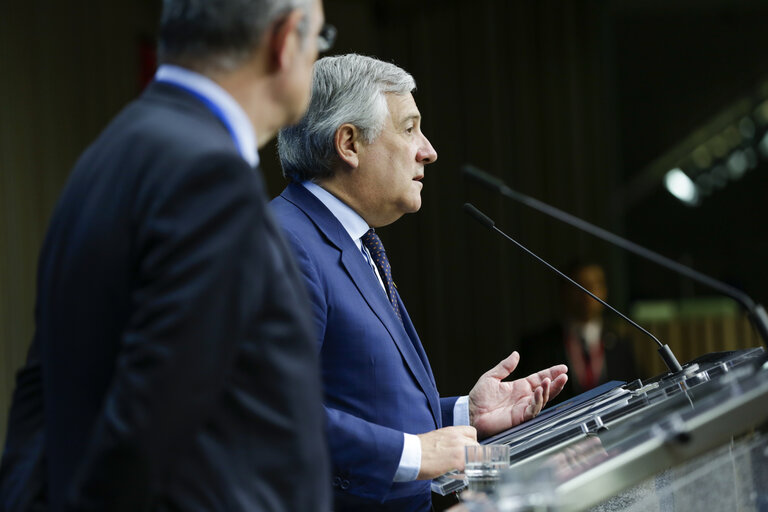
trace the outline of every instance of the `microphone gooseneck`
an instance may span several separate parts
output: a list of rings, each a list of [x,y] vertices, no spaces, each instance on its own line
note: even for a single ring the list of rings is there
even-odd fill
[[[495,229],[495,222],[470,203],[464,203],[464,209],[468,214],[474,218],[480,223],[486,227],[490,229]]]
[[[677,360],[668,345],[663,344],[651,333],[603,300],[598,297],[561,271],[530,250],[513,238],[495,226],[495,222],[470,203],[464,203],[464,211],[487,228],[496,232],[519,247],[521,249],[559,275],[622,318],[653,340],[659,346],[658,350],[668,369],[672,372],[682,371],[682,367]]]
[[[593,235],[607,242],[622,248],[634,254],[718,291],[739,303],[748,313],[753,324],[766,345],[768,346],[768,314],[764,308],[743,292],[733,287],[719,281],[606,230],[552,206],[513,190],[501,180],[472,165],[466,165],[461,168],[463,173],[483,185],[501,194],[547,215]]]

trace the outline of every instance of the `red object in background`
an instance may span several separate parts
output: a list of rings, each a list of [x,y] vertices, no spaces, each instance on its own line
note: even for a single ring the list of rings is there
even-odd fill
[[[139,73],[138,80],[139,91],[143,90],[149,82],[153,79],[157,66],[157,60],[156,45],[154,40],[146,37],[142,37],[139,42],[138,50],[139,54],[139,66],[138,71]]]

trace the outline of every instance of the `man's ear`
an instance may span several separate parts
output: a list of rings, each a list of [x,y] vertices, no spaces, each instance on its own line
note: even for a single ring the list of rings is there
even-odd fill
[[[269,50],[269,61],[270,71],[276,71],[288,69],[291,65],[292,61],[299,54],[301,42],[297,28],[303,17],[307,14],[301,9],[294,9],[284,17],[274,23],[267,36],[267,42]]]
[[[361,148],[360,133],[357,127],[349,123],[345,123],[336,130],[334,138],[334,148],[339,158],[348,166],[354,169],[359,166],[359,152]]]

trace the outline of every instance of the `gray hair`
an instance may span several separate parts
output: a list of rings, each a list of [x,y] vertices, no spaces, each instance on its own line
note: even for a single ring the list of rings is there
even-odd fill
[[[309,25],[308,21],[310,0],[163,0],[158,47],[158,62],[181,64],[203,72],[215,71],[231,71],[248,58],[257,47],[266,30],[273,22],[294,9],[301,8],[307,12],[299,27],[302,38],[306,35]]]
[[[278,149],[284,176],[293,181],[317,180],[333,175],[333,165],[337,157],[334,145],[335,131],[346,122],[357,127],[365,143],[372,143],[380,134],[389,112],[385,94],[407,94],[415,90],[415,81],[410,74],[393,64],[357,54],[349,54],[344,56],[326,57],[317,61],[314,66],[310,104],[306,113],[299,123],[281,130],[278,137]]]

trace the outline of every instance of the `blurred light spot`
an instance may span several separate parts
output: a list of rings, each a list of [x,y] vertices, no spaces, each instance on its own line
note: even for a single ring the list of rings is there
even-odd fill
[[[723,132],[723,137],[729,149],[737,146],[741,144],[742,137],[737,127],[733,125],[729,125]]]
[[[728,179],[729,175],[728,171],[724,165],[718,165],[713,167],[710,173],[712,180],[713,185],[717,188],[723,188],[728,183]]]
[[[727,160],[727,166],[730,178],[735,180],[741,178],[748,168],[749,167],[747,157],[744,151],[740,150],[735,150]]]
[[[695,185],[701,197],[705,197],[711,194],[713,190],[714,186],[712,178],[710,173],[703,173],[696,177],[695,181]]]
[[[763,137],[760,143],[759,144],[758,148],[763,157],[768,158],[768,131]]]
[[[728,146],[725,138],[720,135],[717,135],[710,140],[709,143],[710,152],[717,158],[724,158],[728,151]]]
[[[667,190],[674,196],[686,204],[692,206],[699,204],[699,194],[696,186],[690,178],[678,167],[667,172],[664,179]]]
[[[696,148],[692,153],[691,157],[695,165],[701,169],[705,169],[709,168],[712,162],[712,157],[708,150],[706,146],[702,145]]]
[[[749,147],[744,150],[744,152],[747,162],[748,167],[750,170],[755,168],[758,163],[758,159],[757,155],[755,151],[752,147]]]
[[[755,134],[755,124],[749,117],[745,117],[740,120],[739,125],[739,130],[742,136],[746,139],[750,140],[754,138]]]
[[[768,124],[768,99],[759,105],[755,110],[755,114],[758,121],[763,125]]]

